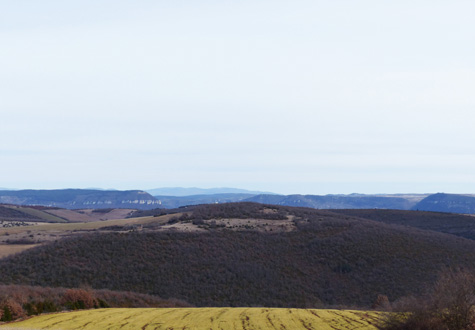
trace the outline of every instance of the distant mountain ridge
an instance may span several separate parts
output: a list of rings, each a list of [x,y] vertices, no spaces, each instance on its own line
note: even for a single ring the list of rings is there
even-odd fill
[[[411,209],[415,210],[456,213],[475,214],[475,197],[471,195],[448,194],[442,193],[438,193],[429,196],[418,203]]]
[[[118,208],[149,209],[159,207],[159,201],[155,198],[146,192],[138,190],[120,191],[91,190],[83,189],[59,189],[57,190],[14,190],[0,191],[0,203],[5,204],[28,205],[37,205],[70,209],[89,208]]]
[[[191,187],[187,188],[183,187],[166,187],[162,188],[158,188],[146,190],[144,190],[153,196],[167,196],[182,197],[187,196],[206,195],[229,194],[248,194],[252,195],[265,194],[274,194],[269,192],[255,191],[248,190],[244,189],[224,187],[218,188],[203,188]]]
[[[454,213],[469,214],[475,214],[475,196],[471,195],[453,194],[437,193],[435,194],[426,195],[420,194],[375,195],[349,194],[351,195],[257,195],[244,200],[251,202],[288,206],[307,207],[319,209],[382,209],[405,210],[413,210]]]
[[[371,195],[358,194],[340,195],[305,195],[295,194],[291,195],[261,194],[252,191],[234,188],[213,188],[209,189],[193,188],[160,188],[155,190],[177,195],[184,194],[184,196],[158,195],[153,196],[149,193],[141,190],[128,190],[124,191],[112,190],[82,189],[32,190],[0,190],[0,204],[33,205],[71,209],[98,209],[113,208],[146,210],[157,208],[172,209],[188,205],[207,204],[218,204],[236,202],[251,202],[287,206],[306,207],[318,209],[381,209],[430,211],[469,214],[475,214],[475,196],[471,195],[436,193],[438,194],[403,194]],[[206,193],[191,195],[185,195],[197,191]],[[221,191],[219,194],[211,192]]]
[[[412,197],[408,199],[402,195],[396,197],[392,196],[374,195],[366,195],[353,194],[349,195],[258,195],[247,199],[246,201],[267,204],[271,204],[288,206],[309,207],[319,209],[370,209],[374,208],[383,209],[391,209],[408,210],[415,206],[418,201],[413,199],[413,195],[407,195]],[[421,194],[420,199],[426,196],[422,195]]]

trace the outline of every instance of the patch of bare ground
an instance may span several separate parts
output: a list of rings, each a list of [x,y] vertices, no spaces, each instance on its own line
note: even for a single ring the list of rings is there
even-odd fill
[[[11,255],[25,251],[25,250],[39,246],[39,244],[0,244],[0,258],[6,257]]]
[[[166,231],[171,230],[169,231],[189,232],[202,232],[207,230],[194,224],[190,222],[179,222],[177,223],[164,225],[156,230],[161,231]]]
[[[290,218],[286,220],[277,220],[255,219],[246,219],[231,218],[227,219],[204,220],[205,225],[212,228],[218,228],[228,229],[236,231],[252,230],[262,232],[288,232],[293,231],[296,229],[294,221]]]
[[[203,220],[201,223],[197,224],[190,221],[180,221],[176,223],[168,224],[162,226],[156,229],[158,231],[164,231],[193,232],[203,232],[211,229],[216,230],[248,231],[251,230],[261,232],[289,232],[296,229],[293,221],[289,219],[287,220],[277,220],[255,219],[248,219],[231,218],[227,219],[219,219]]]

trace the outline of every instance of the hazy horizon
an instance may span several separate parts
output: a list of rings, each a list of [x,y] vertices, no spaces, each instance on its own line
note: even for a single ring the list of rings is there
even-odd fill
[[[53,190],[76,189],[92,190],[115,191],[140,190],[149,192],[149,191],[162,189],[165,190],[172,189],[195,190],[223,190],[230,189],[241,190],[251,192],[257,192],[263,194],[268,194],[291,195],[295,194],[308,195],[349,195],[353,194],[372,195],[412,195],[410,194],[419,195],[427,195],[439,193],[470,195],[475,195],[475,193],[446,192],[444,191],[420,192],[412,192],[408,191],[404,192],[389,192],[363,193],[359,192],[343,193],[328,193],[292,192],[288,193],[282,192],[268,191],[254,190],[245,188],[227,187],[208,187],[206,188],[193,186],[172,187],[170,186],[157,187],[144,189],[139,188],[123,189],[110,188],[92,187],[83,187],[39,188],[22,188],[0,187],[0,191],[5,191],[12,190],[10,191],[23,190]],[[181,196],[189,196],[187,194]]]
[[[0,186],[22,189],[109,187],[122,190],[164,187],[232,187],[285,194],[414,193],[475,193],[475,165],[475,92],[475,2],[457,1],[380,2],[375,0],[330,2],[305,0],[287,1],[139,1],[109,0],[70,2],[47,0],[42,2],[20,1],[0,4],[0,40],[2,45],[0,75]]]

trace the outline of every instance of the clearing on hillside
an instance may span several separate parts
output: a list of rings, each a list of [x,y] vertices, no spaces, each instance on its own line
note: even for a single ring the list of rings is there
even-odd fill
[[[43,315],[31,318],[27,320],[8,324],[0,327],[0,329],[60,329],[64,330],[79,329],[100,329],[104,330],[121,329],[141,329],[146,330],[159,329],[207,329],[226,330],[230,329],[257,330],[261,329],[324,330],[374,330],[379,314],[376,312],[308,309],[264,308],[151,308],[125,309],[114,308]]]

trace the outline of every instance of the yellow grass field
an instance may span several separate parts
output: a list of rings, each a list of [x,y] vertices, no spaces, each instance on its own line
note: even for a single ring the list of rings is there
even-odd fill
[[[250,330],[268,329],[291,330],[350,330],[376,330],[375,324],[380,314],[376,312],[309,309],[263,308],[147,308],[127,309],[113,308],[42,315],[25,320],[0,326],[1,330],[12,329],[22,329],[26,330],[41,329],[60,329],[64,330],[79,329],[92,329],[96,330],[117,329],[170,330],[174,329],[199,330],[233,330],[237,329]]]

